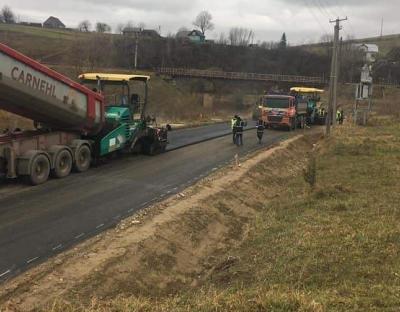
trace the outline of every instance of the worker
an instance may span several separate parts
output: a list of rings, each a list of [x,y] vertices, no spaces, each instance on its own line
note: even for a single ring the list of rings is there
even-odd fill
[[[342,126],[344,119],[344,111],[341,107],[340,112],[340,117],[339,124],[341,124]]]
[[[236,114],[231,120],[231,126],[233,138],[233,143],[236,144],[236,126],[239,121],[240,123],[241,118]]]
[[[258,119],[257,126],[257,137],[259,141],[259,145],[260,144],[262,143],[262,139],[264,132],[264,128],[265,130],[264,124],[262,119],[260,119],[259,121]]]
[[[336,112],[336,122],[339,123],[340,123],[341,115],[341,110],[340,112],[339,107]]]
[[[243,134],[245,123],[240,117],[239,117],[236,122],[234,127],[235,139],[235,143],[238,147],[239,146],[243,145]]]

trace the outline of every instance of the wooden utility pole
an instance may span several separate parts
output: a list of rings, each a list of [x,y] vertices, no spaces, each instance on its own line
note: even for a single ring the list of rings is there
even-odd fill
[[[330,135],[331,122],[335,126],[336,124],[337,95],[338,71],[338,59],[339,51],[338,53],[339,41],[339,33],[341,29],[340,22],[347,20],[347,16],[345,19],[341,19],[337,18],[336,20],[329,22],[331,23],[335,23],[334,32],[334,38],[332,56],[331,66],[330,83],[329,101],[328,108],[328,113],[326,121],[326,135]]]

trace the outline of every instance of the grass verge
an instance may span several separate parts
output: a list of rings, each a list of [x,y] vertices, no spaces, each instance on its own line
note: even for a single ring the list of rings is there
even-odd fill
[[[201,285],[193,288],[187,287],[159,296],[148,294],[140,296],[130,295],[118,296],[104,300],[95,299],[83,307],[76,304],[55,303],[52,307],[53,311],[83,310],[104,311],[352,311],[397,311],[400,307],[400,226],[398,220],[400,213],[399,205],[400,173],[400,127],[397,121],[381,119],[374,121],[374,126],[359,128],[345,126],[337,130],[334,137],[324,141],[314,149],[316,180],[313,189],[306,183],[303,175],[308,173],[297,170],[295,175],[286,172],[294,169],[289,162],[282,169],[277,159],[259,164],[251,173],[252,181],[246,178],[232,186],[237,189],[235,198],[252,204],[259,212],[251,222],[247,234],[240,244],[220,251]],[[265,194],[262,204],[255,197],[245,197],[250,188],[258,188],[257,192]],[[307,169],[307,160],[300,163]]]

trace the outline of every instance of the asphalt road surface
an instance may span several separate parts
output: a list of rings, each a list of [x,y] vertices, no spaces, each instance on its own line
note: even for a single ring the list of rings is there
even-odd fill
[[[59,252],[118,223],[122,219],[151,204],[177,193],[218,168],[231,163],[236,152],[243,156],[251,152],[285,139],[294,134],[293,132],[266,130],[262,146],[257,143],[255,130],[245,131],[243,147],[234,146],[230,135],[206,141],[214,135],[220,135],[230,132],[228,123],[205,127],[172,131],[170,138],[172,151],[156,156],[131,156],[112,160],[83,174],[74,174],[62,180],[49,180],[46,184],[34,187],[25,186],[17,182],[0,185],[0,281],[7,279]],[[204,142],[184,147],[181,147],[199,141]]]
[[[191,128],[180,130],[172,131],[168,133],[170,143],[168,146],[167,150],[172,150],[186,146],[190,144],[194,144],[208,140],[212,138],[220,137],[231,133],[230,123],[219,123],[214,125],[199,127]],[[252,122],[248,122],[248,127],[246,127],[246,130],[250,130],[254,128],[256,124],[253,120]]]

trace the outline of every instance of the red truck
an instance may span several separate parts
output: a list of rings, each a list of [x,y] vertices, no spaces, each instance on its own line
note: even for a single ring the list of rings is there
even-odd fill
[[[269,128],[274,127],[283,127],[288,129],[293,130],[299,127],[303,128],[305,124],[307,113],[307,101],[298,101],[295,97],[287,95],[264,95],[260,100],[259,107],[261,111],[261,117],[264,123],[265,127]]]

